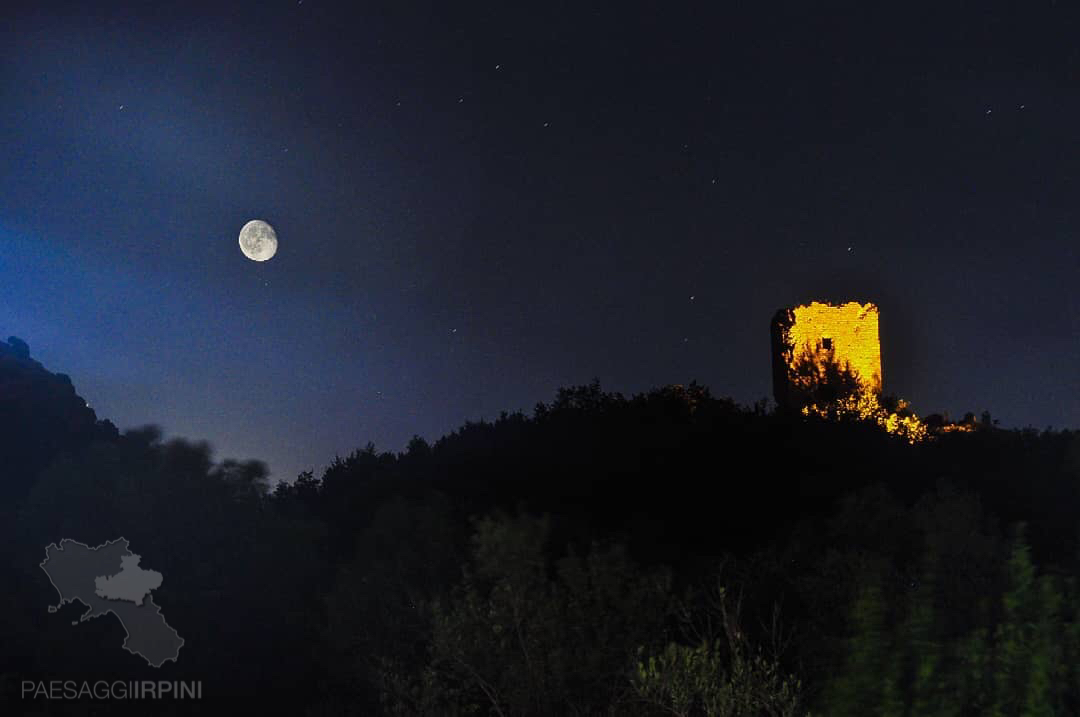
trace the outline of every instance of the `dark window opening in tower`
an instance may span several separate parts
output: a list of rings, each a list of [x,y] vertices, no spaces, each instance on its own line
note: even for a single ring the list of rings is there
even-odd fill
[[[833,346],[831,338],[822,338],[822,348],[825,350],[832,350]]]

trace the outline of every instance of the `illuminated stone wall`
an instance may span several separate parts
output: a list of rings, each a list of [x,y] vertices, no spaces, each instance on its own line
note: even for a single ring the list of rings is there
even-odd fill
[[[829,358],[842,364],[846,362],[856,374],[864,389],[875,394],[881,394],[883,383],[879,331],[879,310],[874,304],[853,302],[836,305],[817,302],[778,311],[772,322],[772,343],[774,394],[779,405],[789,408],[791,392],[790,383],[791,369],[804,352],[822,361]]]

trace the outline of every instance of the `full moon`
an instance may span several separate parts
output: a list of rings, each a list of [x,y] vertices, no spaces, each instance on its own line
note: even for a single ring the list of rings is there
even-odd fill
[[[261,220],[251,220],[244,225],[239,236],[239,244],[244,255],[249,259],[260,262],[269,260],[275,255],[278,244],[276,233],[269,224]]]

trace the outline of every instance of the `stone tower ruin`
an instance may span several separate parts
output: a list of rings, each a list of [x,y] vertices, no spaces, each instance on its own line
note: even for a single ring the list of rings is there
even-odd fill
[[[879,333],[879,309],[874,304],[853,302],[838,304],[812,302],[812,303],[778,311],[773,318],[771,326],[773,383],[774,397],[781,408],[792,408],[793,396],[793,369],[799,359],[808,356],[817,363],[832,361],[849,365],[863,390],[880,395],[883,384],[883,377]]]

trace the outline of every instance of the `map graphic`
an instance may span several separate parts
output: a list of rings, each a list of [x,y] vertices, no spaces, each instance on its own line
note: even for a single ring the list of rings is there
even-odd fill
[[[176,661],[184,641],[168,623],[149,593],[162,585],[163,574],[139,567],[140,556],[129,551],[129,542],[122,537],[93,548],[70,539],[46,546],[46,559],[40,565],[60,595],[60,603],[49,608],[50,613],[77,600],[88,608],[74,625],[110,613],[120,621],[127,634],[123,648],[143,658],[153,667],[160,667],[167,661]]]

